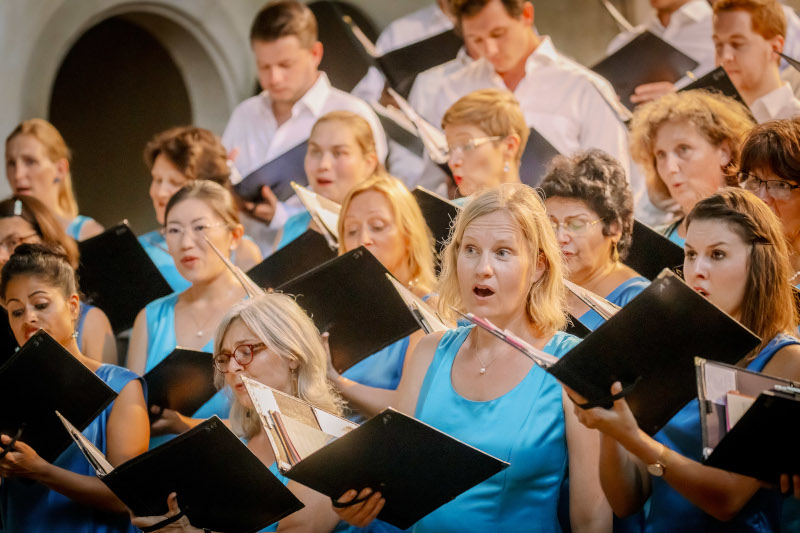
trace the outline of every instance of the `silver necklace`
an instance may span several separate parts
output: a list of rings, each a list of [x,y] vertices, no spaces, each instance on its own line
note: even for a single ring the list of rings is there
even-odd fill
[[[477,341],[477,337],[476,336],[475,343],[475,349],[474,347],[475,356],[478,360],[481,365],[480,371],[480,375],[484,375],[485,374],[488,367],[490,365],[496,360],[496,356],[487,364],[485,364],[479,356],[478,353]]]

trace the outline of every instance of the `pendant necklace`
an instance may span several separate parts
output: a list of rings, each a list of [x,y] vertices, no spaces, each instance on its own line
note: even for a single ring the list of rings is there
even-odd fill
[[[475,356],[478,360],[481,365],[480,374],[480,375],[484,375],[485,374],[488,367],[490,365],[496,360],[496,356],[487,364],[485,364],[479,356],[478,353],[477,342],[477,338],[476,336],[475,343],[475,349],[474,347]]]

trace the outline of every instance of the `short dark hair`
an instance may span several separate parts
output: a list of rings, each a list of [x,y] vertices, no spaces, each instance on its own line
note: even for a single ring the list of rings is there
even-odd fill
[[[34,244],[24,243],[19,245],[3,267],[0,273],[0,297],[5,300],[8,284],[16,277],[25,275],[41,277],[46,283],[61,290],[66,297],[79,293],[76,275],[63,248],[49,244]]]
[[[758,170],[768,171],[780,178],[800,185],[800,119],[790,119],[769,121],[753,128],[742,143],[738,167],[733,170],[748,173]]]
[[[478,13],[488,4],[494,0],[449,0],[450,11],[460,24],[463,17],[472,17]],[[522,14],[524,6],[527,0],[499,0],[511,18],[519,18]]]
[[[227,154],[220,140],[210,131],[202,128],[191,126],[182,126],[169,129],[156,135],[146,146],[144,152],[144,161],[151,171],[158,155],[164,155],[188,180],[208,180],[216,182],[225,187],[229,187],[230,169],[227,163]]]
[[[620,225],[621,235],[617,248],[620,258],[624,259],[627,255],[632,240],[633,220],[633,197],[623,168],[617,160],[602,150],[592,149],[569,156],[557,156],[551,162],[540,186],[546,199],[557,197],[580,200],[596,213],[603,223],[603,233],[608,237],[611,233],[611,225],[616,222]]]
[[[295,0],[282,0],[275,2],[271,2],[264,6],[256,16],[251,26],[250,35],[250,41],[260,41],[271,42],[287,36],[296,36],[303,47],[310,48],[318,39],[318,28],[317,21],[312,11],[304,4]]]

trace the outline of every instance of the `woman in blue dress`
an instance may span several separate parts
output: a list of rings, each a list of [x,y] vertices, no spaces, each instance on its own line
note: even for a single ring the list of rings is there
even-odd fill
[[[372,253],[391,274],[417,296],[425,301],[429,298],[435,280],[433,239],[417,203],[405,186],[396,178],[386,175],[377,175],[355,186],[345,198],[339,220],[340,255],[362,246]],[[328,365],[328,376],[356,413],[351,418],[360,422],[395,403],[396,392],[407,363],[408,357],[424,334],[419,331],[369,356],[339,375],[332,366]]]
[[[602,432],[600,474],[608,500],[616,513],[621,516],[636,512],[649,497],[650,506],[646,524],[646,532],[689,531],[780,531],[780,505],[778,492],[763,490],[757,480],[702,465],[702,438],[697,399],[687,405],[652,439],[639,429],[625,401],[621,399],[610,409],[575,410],[583,423]],[[684,271],[686,282],[702,295],[761,337],[762,343],[738,364],[751,370],[796,381],[800,378],[800,341],[789,334],[798,322],[789,279],[788,249],[778,219],[754,194],[741,189],[727,188],[697,204],[687,218]],[[621,388],[617,382],[611,390],[616,394]]]
[[[54,126],[45,120],[36,118],[24,121],[17,126],[6,139],[5,149],[6,171],[7,179],[14,195],[30,195],[41,201],[54,215],[68,235],[78,242],[102,233],[103,227],[91,218],[79,214],[78,206],[73,192],[70,165],[71,154],[62,136]]]
[[[622,166],[613,158],[604,152],[594,149],[568,157],[562,156],[555,157],[541,184],[545,197],[545,205],[566,263],[568,280],[619,306],[624,306],[649,285],[648,280],[623,263],[631,244],[633,224],[633,198]],[[569,312],[589,329],[594,331],[604,320],[571,294],[568,299]]]
[[[62,249],[43,244],[21,244],[3,267],[0,283],[0,295],[8,311],[11,330],[21,346],[40,328],[55,339],[78,360],[119,394],[116,398],[82,433],[116,466],[146,451],[149,432],[144,384],[141,378],[129,370],[90,359],[80,352],[74,333],[79,310],[76,275]],[[24,531],[93,532],[107,533],[133,531],[126,508],[102,482],[74,443],[51,464],[41,459],[31,447],[18,441],[13,451],[0,461],[0,515],[3,524],[0,530],[12,532]],[[10,444],[11,437],[3,434],[2,445]]]
[[[220,252],[229,255],[240,243],[243,233],[232,195],[219,184],[206,180],[196,180],[185,186],[171,197],[165,209],[165,236],[167,244],[182,277],[190,281],[192,286],[180,293],[175,293],[151,302],[138,315],[134,324],[129,347],[127,366],[135,372],[144,374],[164,359],[177,347],[213,352],[214,328],[224,314],[236,303],[245,297],[245,291],[232,273],[204,239],[205,236]],[[152,426],[153,435],[180,433],[204,419],[216,414],[223,419],[228,417],[229,401],[223,394],[218,393],[195,413],[191,419],[166,409]],[[164,441],[163,436],[151,439],[151,447]]]
[[[686,235],[686,216],[697,202],[713,194],[725,185],[736,185],[734,174],[731,170],[738,158],[740,144],[748,130],[755,125],[747,107],[731,99],[702,89],[669,94],[636,108],[630,127],[630,145],[632,157],[645,173],[649,198],[655,206],[670,212],[677,210],[677,220],[661,228],[662,233],[681,247]]]
[[[45,243],[62,247],[72,267],[77,269],[79,262],[79,254],[77,244],[64,231],[52,213],[42,203],[32,196],[14,196],[0,202],[0,266],[6,263],[16,247],[23,243]],[[82,354],[98,361],[113,364],[118,362],[116,342],[109,320],[104,312],[98,308],[81,301],[76,330],[78,334],[77,341]]]
[[[378,160],[373,132],[368,122],[357,114],[347,111],[333,111],[319,118],[312,128],[304,161],[305,173],[312,191],[325,198],[341,205],[350,189],[377,173],[383,173],[384,169]],[[317,229],[309,213],[304,210],[290,217],[278,234],[276,240],[276,250],[281,248],[301,235],[309,228]]]
[[[556,380],[533,362],[482,329],[466,327],[426,336],[418,345],[404,373],[395,407],[466,443],[510,463],[510,467],[453,499],[415,524],[414,532],[438,531],[560,531],[557,518],[559,492],[568,463],[571,474],[570,507],[573,531],[608,531],[612,517],[600,487],[597,472],[599,434],[582,429]],[[443,265],[438,287],[440,312],[452,315],[451,307],[488,319],[501,329],[509,329],[531,344],[555,356],[562,356],[579,341],[560,330],[566,322],[562,258],[543,205],[536,191],[522,184],[505,184],[486,191],[472,199],[456,220],[451,239],[443,253]],[[357,526],[369,523],[383,505],[378,491],[365,502],[339,510],[340,516]],[[339,500],[350,502],[363,487],[355,487]]]
[[[195,180],[210,180],[230,189],[230,171],[226,152],[219,139],[208,130],[192,126],[183,126],[169,129],[156,135],[145,147],[144,160],[151,173],[152,179],[149,191],[158,224],[163,227],[166,205],[173,194],[185,185]],[[180,274],[161,231],[155,230],[139,237],[140,242],[174,292],[182,292],[192,284]],[[260,262],[262,257],[257,245],[246,237],[232,256],[233,262],[245,272]]]

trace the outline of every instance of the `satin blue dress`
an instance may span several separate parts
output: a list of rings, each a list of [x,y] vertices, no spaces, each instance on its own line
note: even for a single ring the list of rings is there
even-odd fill
[[[644,277],[638,276],[627,280],[614,289],[605,299],[612,303],[621,307],[625,305],[629,302],[645,289],[651,282]],[[594,310],[589,310],[577,319],[590,330],[594,330],[601,325],[604,321]]]
[[[452,531],[456,532],[475,531],[499,532],[514,531],[560,532],[557,516],[559,492],[567,464],[566,436],[561,387],[554,378],[535,364],[518,385],[501,397],[485,402],[466,400],[453,389],[450,372],[456,355],[473,327],[461,327],[444,333],[427,372],[418,399],[415,417],[452,436],[493,456],[510,463],[508,468],[462,494],[417,522],[412,530],[416,533]],[[579,342],[578,338],[558,331],[544,348],[545,352],[561,357]]]
[[[66,233],[72,238],[76,241],[80,241],[80,234],[83,227],[85,223],[94,220],[90,217],[78,215],[69,223],[66,229]]]
[[[0,513],[3,525],[0,530],[8,533],[29,532],[89,533],[124,533],[139,531],[131,525],[128,515],[109,514],[76,502],[38,483],[26,483],[16,478],[3,479],[0,485]],[[95,374],[118,394],[132,380],[139,380],[146,396],[146,385],[143,379],[129,370],[118,366],[103,364]],[[73,442],[55,461],[54,465],[78,474],[94,477],[96,472]],[[113,402],[82,432],[103,454],[107,454],[107,424],[113,406]]]
[[[172,294],[150,302],[145,308],[148,340],[147,357],[145,373],[149,371],[177,348],[175,333],[175,307],[179,294]],[[217,415],[224,420],[229,418],[230,406],[230,400],[223,391],[219,391],[192,415],[193,418],[207,419],[213,415]],[[150,438],[150,449],[171,439],[175,435],[165,435]],[[213,352],[213,337],[202,349],[202,351]],[[213,364],[211,357],[209,357],[209,365]]]
[[[312,220],[310,213],[305,210],[295,214],[288,218],[284,226],[280,241],[277,246],[276,250],[279,250],[303,234],[308,228]]]
[[[666,533],[675,531],[690,532],[775,532],[780,531],[781,503],[778,492],[764,489],[760,489],[732,521],[726,522],[718,521],[688,501],[661,478],[651,476],[652,488],[650,499],[651,505],[645,528],[646,533]],[[676,414],[662,430],[655,435],[655,439],[671,449],[695,461],[702,462],[702,434],[698,402],[696,398]],[[767,345],[746,368],[760,373],[776,352],[786,346],[800,343],[797,338],[784,334],[779,334]]]

